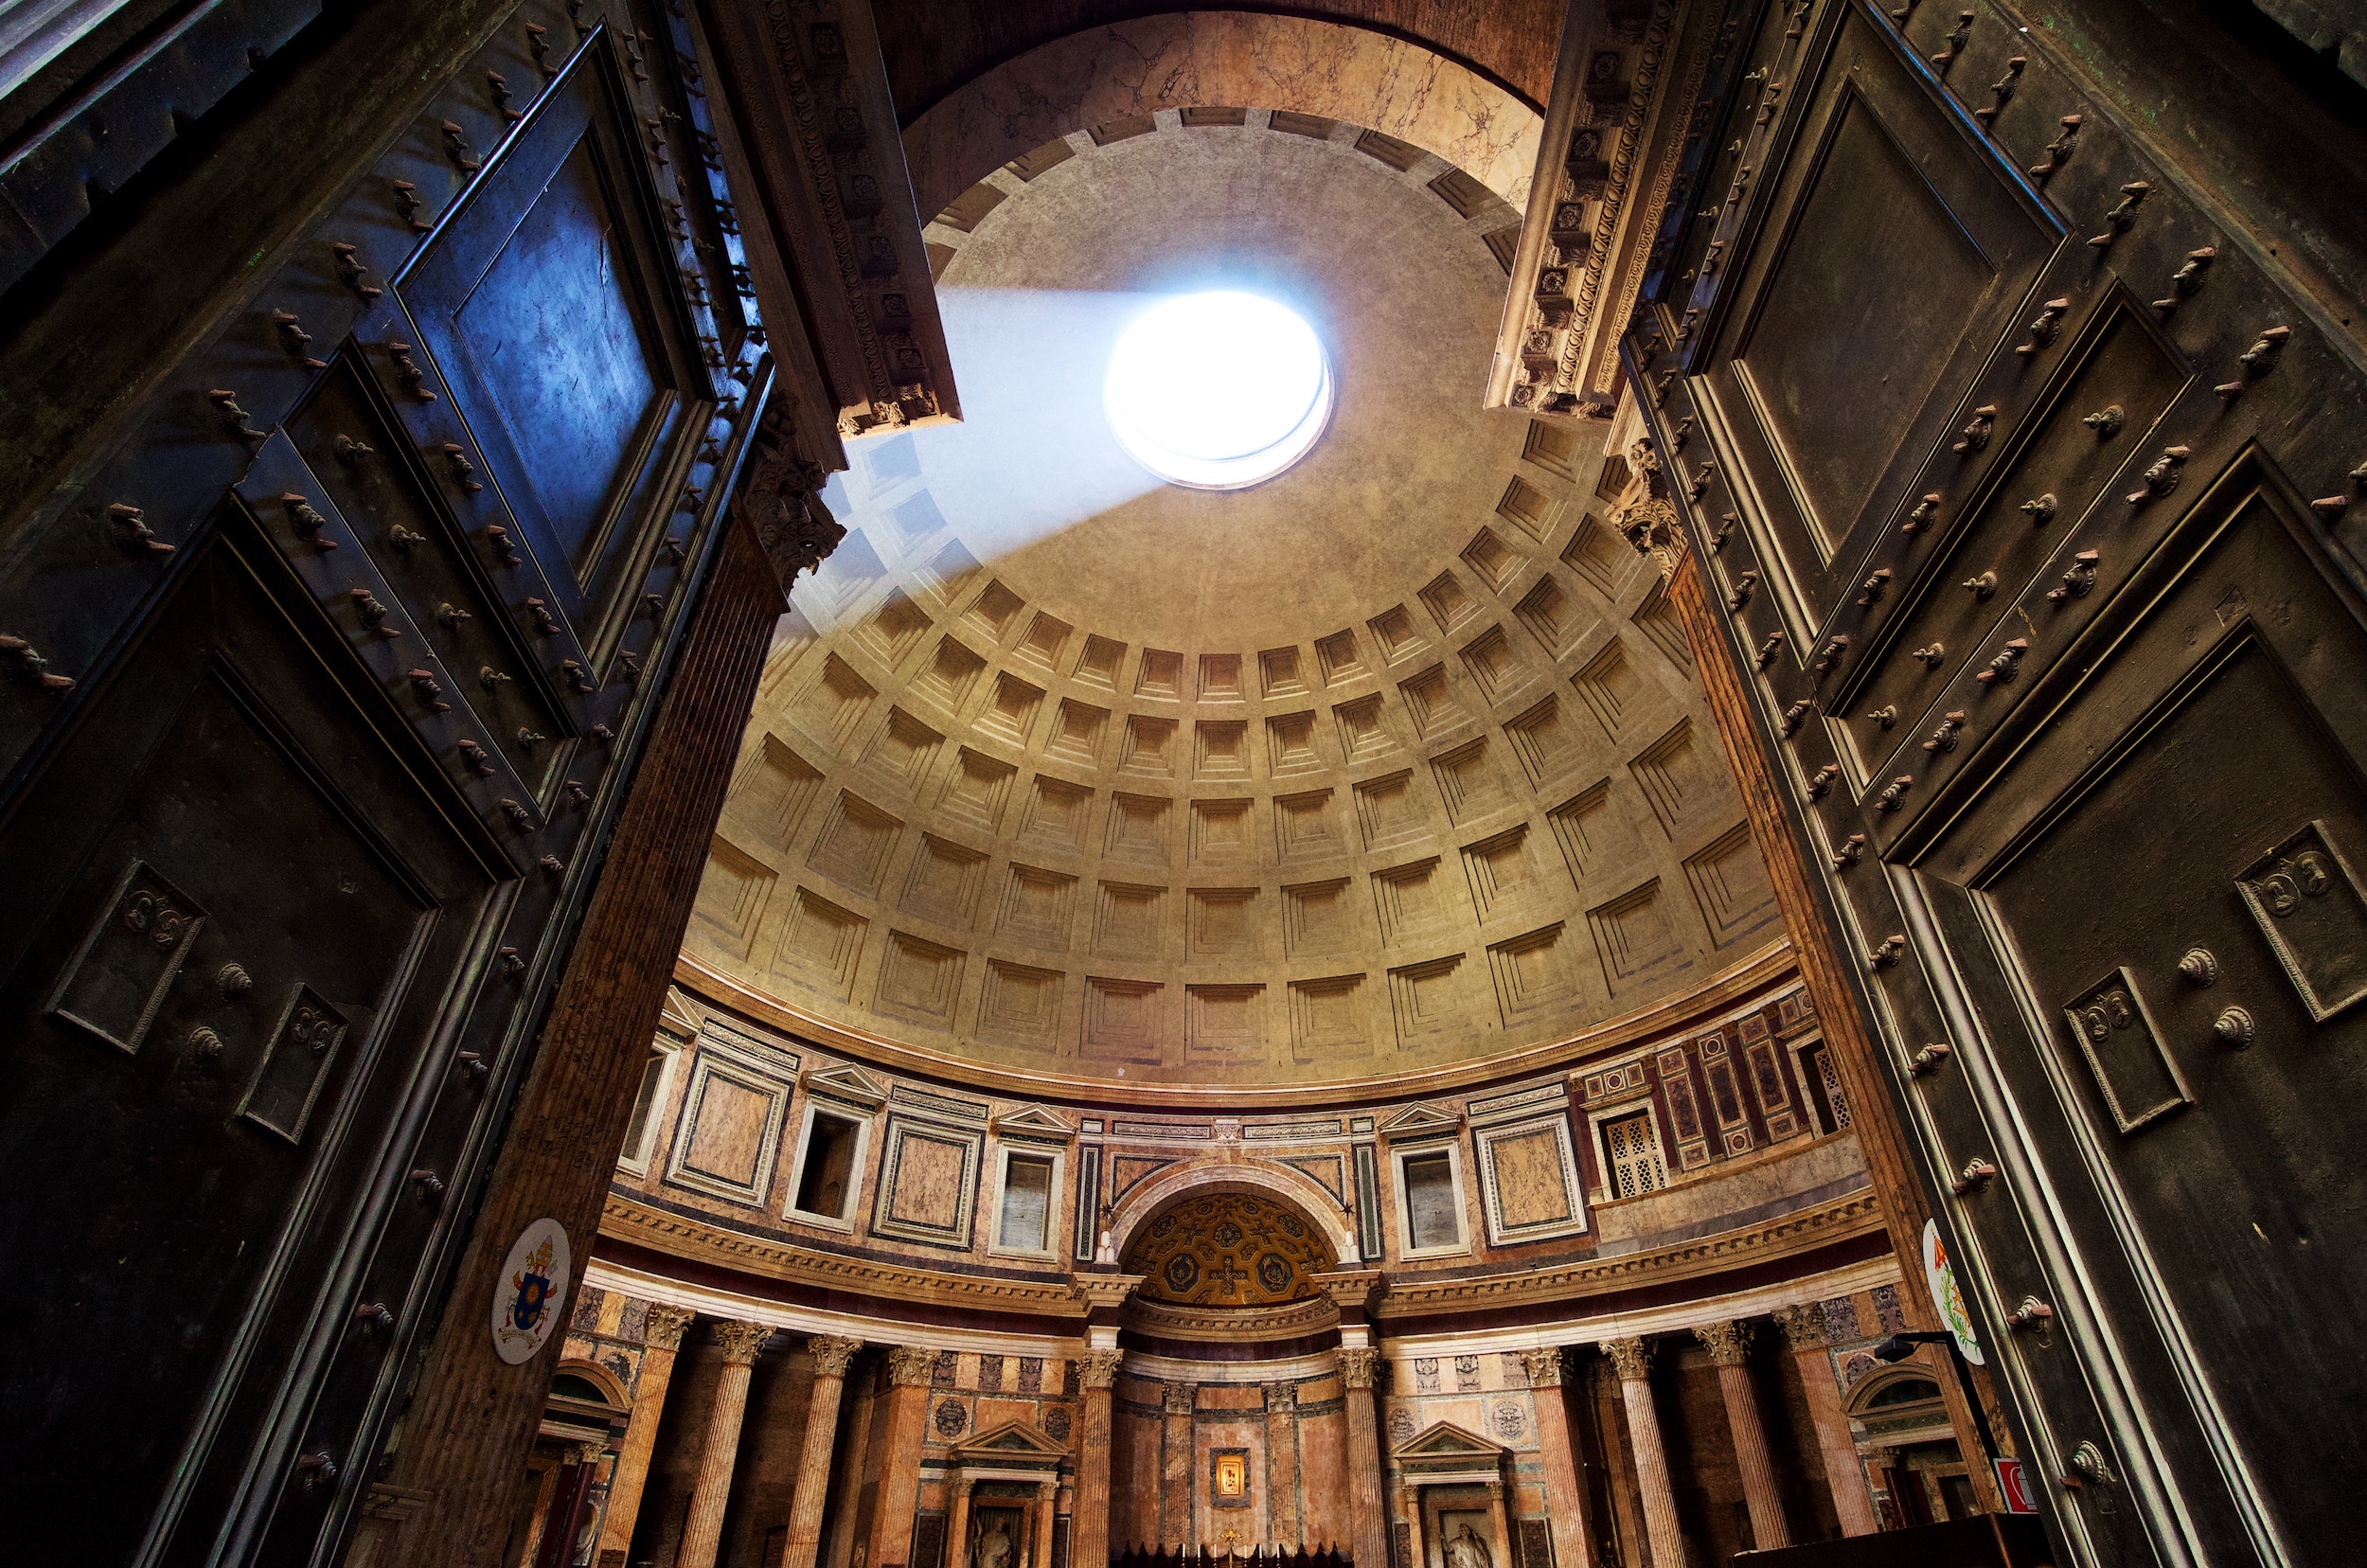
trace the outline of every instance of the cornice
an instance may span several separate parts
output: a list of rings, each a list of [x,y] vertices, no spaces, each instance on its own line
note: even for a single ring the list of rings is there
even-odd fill
[[[1384,1101],[1455,1091],[1565,1068],[1586,1058],[1680,1032],[1757,992],[1769,990],[1796,971],[1789,937],[1780,937],[1709,977],[1693,990],[1604,1023],[1562,1041],[1413,1072],[1310,1083],[1142,1085],[1011,1068],[917,1046],[817,1018],[684,952],[676,957],[676,982],[699,997],[756,1023],[887,1070],[958,1083],[971,1090],[1034,1101],[1070,1101],[1099,1107],[1231,1114],[1361,1107]]]
[[[878,1258],[846,1256],[764,1238],[651,1205],[612,1189],[604,1204],[599,1233],[659,1254],[708,1264],[722,1264],[746,1274],[824,1290],[937,1306],[980,1310],[1018,1310],[1066,1318],[1081,1317],[1083,1307],[1067,1279],[1025,1280],[935,1269]]]
[[[1882,1228],[1878,1203],[1871,1189],[1860,1189],[1824,1204],[1704,1238],[1617,1256],[1468,1277],[1428,1280],[1401,1274],[1391,1277],[1374,1314],[1386,1320],[1575,1299],[1766,1263]],[[1075,1321],[1085,1308],[1071,1281],[1009,1279],[826,1252],[736,1231],[727,1225],[672,1212],[612,1190],[604,1206],[600,1234],[655,1253],[813,1289],[956,1310],[1019,1311]],[[1201,1326],[1176,1308],[1152,1310],[1138,1300],[1128,1307],[1128,1327],[1178,1340],[1199,1338]],[[1337,1321],[1334,1303],[1323,1297],[1283,1308],[1258,1327],[1276,1332],[1304,1315]]]
[[[1572,1299],[1629,1289],[1643,1283],[1663,1284],[1770,1261],[1883,1228],[1878,1199],[1868,1187],[1836,1200],[1767,1221],[1672,1245],[1625,1255],[1475,1277],[1431,1280],[1395,1274],[1376,1312],[1381,1320],[1465,1310]]]

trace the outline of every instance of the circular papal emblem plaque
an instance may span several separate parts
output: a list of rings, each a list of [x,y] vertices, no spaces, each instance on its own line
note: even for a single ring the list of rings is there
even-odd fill
[[[934,1419],[935,1428],[939,1434],[948,1438],[958,1436],[967,1427],[969,1419],[966,1408],[959,1401],[949,1399],[939,1403],[936,1407]]]
[[[1492,1413],[1492,1420],[1497,1435],[1508,1442],[1519,1440],[1526,1432],[1526,1419],[1524,1412],[1517,1402],[1506,1400],[1495,1404]]]
[[[1393,1443],[1401,1444],[1411,1439],[1415,1434],[1415,1420],[1411,1413],[1401,1408],[1393,1411],[1388,1417],[1388,1430]]]
[[[1041,1429],[1047,1436],[1057,1441],[1065,1441],[1070,1435],[1073,1429],[1073,1419],[1070,1411],[1064,1406],[1054,1406],[1045,1412],[1041,1423]]]
[[[566,1233],[557,1221],[545,1217],[531,1223],[514,1241],[496,1276],[491,1304],[491,1334],[496,1354],[506,1363],[520,1364],[531,1358],[550,1336],[561,1318],[572,1262]]]

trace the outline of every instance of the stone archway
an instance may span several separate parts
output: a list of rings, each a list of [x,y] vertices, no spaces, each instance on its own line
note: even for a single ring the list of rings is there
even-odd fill
[[[1359,1255],[1352,1226],[1327,1190],[1302,1172],[1255,1164],[1194,1164],[1163,1173],[1121,1198],[1110,1225],[1112,1245],[1121,1258],[1128,1255],[1144,1227],[1185,1199],[1228,1192],[1246,1192],[1270,1196],[1294,1213],[1319,1236],[1336,1267],[1353,1267]]]
[[[1186,1191],[1156,1211],[1135,1230],[1120,1263],[1124,1272],[1143,1278],[1136,1292],[1147,1300],[1188,1307],[1261,1308],[1308,1300],[1321,1294],[1320,1277],[1334,1266],[1337,1256],[1326,1246],[1321,1228],[1298,1207],[1257,1187],[1209,1187]]]
[[[947,95],[913,120],[901,136],[918,209],[924,221],[995,169],[1071,133],[1165,110],[1219,105],[1285,110],[1363,127],[1432,153],[1473,177],[1517,210],[1525,205],[1543,130],[1538,109],[1468,68],[1411,42],[1356,27],[1293,16],[1223,11],[1179,11],[1145,17],[1069,35],[1008,60]]]

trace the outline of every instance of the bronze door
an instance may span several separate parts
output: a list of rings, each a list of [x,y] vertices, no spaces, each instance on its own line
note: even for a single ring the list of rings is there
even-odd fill
[[[1860,996],[2030,1470],[2078,1561],[2319,1563],[2355,1555],[2346,1518],[2367,1472],[2367,1364],[2346,1322],[2367,1239],[2366,1145],[2345,1094],[2367,1070],[2367,714],[2359,563],[2339,525],[2360,493],[2356,441],[2367,391],[2354,347],[2270,256],[2250,249],[2038,20],[2002,9],[1824,3],[1763,28],[1720,126],[1717,181],[1666,238],[1659,294],[1625,345],[1700,571],[1730,612],[1722,652],[1742,679],[1837,941],[1862,975]]]
[[[589,14],[565,32],[513,17],[416,105],[415,124],[338,129],[385,145],[337,191],[259,191],[301,213],[268,275],[163,370],[98,452],[0,545],[0,1142],[17,1180],[0,1197],[0,1301],[27,1348],[0,1370],[0,1496],[10,1501],[11,1554],[34,1561],[160,1564],[323,1560],[338,1551],[451,1273],[650,717],[661,672],[712,558],[725,497],[771,379],[735,285],[746,273],[689,52],[690,25],[651,5],[629,48]],[[485,1299],[471,1289],[449,1308],[481,1321]]]

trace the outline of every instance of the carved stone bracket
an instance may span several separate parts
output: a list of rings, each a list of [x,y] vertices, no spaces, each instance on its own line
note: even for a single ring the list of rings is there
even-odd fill
[[[751,437],[751,451],[733,500],[734,510],[754,527],[786,597],[790,594],[798,572],[815,570],[844,538],[846,529],[833,519],[816,493],[828,479],[823,468],[802,450],[796,434],[793,399],[782,388],[769,400]]]
[[[1628,447],[1626,455],[1630,476],[1612,508],[1610,522],[1635,549],[1651,559],[1664,580],[1673,576],[1686,549],[1682,524],[1667,495],[1665,477],[1656,447],[1649,437],[1640,437]]]

